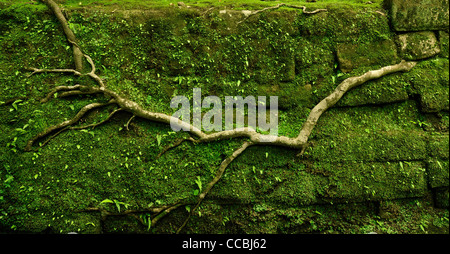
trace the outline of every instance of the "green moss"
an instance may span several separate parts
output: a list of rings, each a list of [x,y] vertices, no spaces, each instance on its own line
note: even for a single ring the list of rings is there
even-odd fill
[[[449,157],[449,139],[448,135],[432,135],[429,137],[428,146],[429,156],[433,158],[444,159],[448,159]]]
[[[430,185],[432,188],[441,187],[448,187],[449,183],[449,162],[447,161],[440,160],[434,159],[430,159],[427,164],[428,172],[428,181]]]
[[[329,200],[333,202],[344,201],[383,200],[421,196],[425,195],[427,188],[427,184],[425,176],[425,168],[423,163],[401,161],[396,163],[363,163],[353,162],[328,164],[319,162],[315,163],[315,170],[320,170],[329,175],[328,184],[319,189],[319,195],[324,200]]]
[[[370,81],[363,85],[355,88],[347,92],[343,97],[337,104],[337,106],[354,106],[369,105],[376,104],[374,105],[386,104],[404,101],[409,99],[410,89],[411,85],[406,81],[404,79],[402,74],[394,74],[379,79],[374,81]]]
[[[413,2],[406,2],[398,0],[390,0],[384,2],[385,6],[388,10],[391,17],[392,26],[395,31],[410,31],[433,30],[448,29],[449,24],[448,17],[448,3],[444,0],[421,0]]]
[[[448,32],[443,31],[439,31],[439,37],[440,47],[440,51],[441,51],[439,56],[445,58],[449,58],[449,36]]]
[[[409,60],[416,60],[428,58],[436,55],[440,53],[439,43],[436,38],[435,33],[431,31],[426,31],[422,32],[415,32],[411,33],[401,34],[397,36],[397,44],[399,44],[400,55],[402,59]]]
[[[419,95],[422,111],[427,112],[437,112],[443,110],[448,111],[449,107],[449,83],[448,60],[448,59],[438,58],[418,63],[417,68],[414,68],[408,75],[415,93]]]
[[[377,41],[370,43],[362,43],[360,42],[356,44],[352,43],[337,44],[337,55],[339,63],[339,67],[341,71],[346,73],[358,68],[371,66],[376,65],[384,66],[394,64],[398,62],[396,44],[391,40],[386,40],[382,41]]]

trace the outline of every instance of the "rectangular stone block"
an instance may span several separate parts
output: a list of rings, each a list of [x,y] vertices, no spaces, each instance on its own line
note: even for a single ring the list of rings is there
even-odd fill
[[[384,4],[386,9],[389,11],[391,20],[392,26],[395,31],[413,31],[436,30],[445,30],[449,28],[449,0],[385,0]]]
[[[441,52],[439,55],[441,57],[445,58],[449,58],[449,32],[439,31],[439,40]]]
[[[401,57],[406,60],[418,60],[428,58],[436,55],[440,53],[440,46],[438,41],[433,31],[423,31],[421,32],[416,32],[401,34],[397,36],[397,40]]]
[[[429,159],[427,162],[427,168],[428,182],[431,188],[442,187],[448,187],[449,185],[449,163],[450,162],[441,160],[433,159]]]
[[[386,65],[395,64],[397,61],[397,51],[396,46],[393,40],[388,39],[381,42],[374,42],[366,44],[362,44],[344,43],[337,45],[337,56],[340,70],[345,73],[350,72],[354,69],[362,67],[368,67],[377,64],[382,65]]]
[[[399,161],[397,162],[376,162],[372,163],[364,162],[334,163],[328,165],[321,162],[317,163],[315,170],[326,173],[328,180],[327,184],[316,184],[317,199],[325,200],[329,199],[336,203],[336,200],[347,201],[382,200],[389,200],[401,198],[420,197],[425,195],[427,191],[427,183],[425,175],[425,168],[423,162],[416,162]]]

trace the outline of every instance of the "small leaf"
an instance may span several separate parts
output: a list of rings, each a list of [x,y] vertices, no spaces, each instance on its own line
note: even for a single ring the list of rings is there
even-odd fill
[[[125,204],[116,200],[114,200],[114,202],[117,208],[119,213],[120,213],[120,204]]]
[[[14,178],[13,176],[9,175],[8,175],[6,180],[4,180],[4,184],[5,183],[11,182]]]
[[[198,175],[197,178],[195,181],[195,182],[197,185],[200,191],[202,188],[202,184],[201,179]]]
[[[160,146],[161,142],[162,136],[158,134],[156,137],[157,139],[158,146]]]
[[[107,203],[115,203],[113,201],[109,199],[106,199],[102,201],[101,200],[100,204]]]

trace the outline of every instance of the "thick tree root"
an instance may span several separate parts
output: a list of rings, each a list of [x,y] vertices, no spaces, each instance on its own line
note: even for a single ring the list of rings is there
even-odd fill
[[[73,32],[70,28],[69,25],[60,8],[54,1],[50,0],[40,0],[50,8],[59,21],[62,27],[68,41],[72,44],[74,61],[75,65],[75,70],[79,72],[81,72],[83,68],[82,60],[83,54],[80,49],[76,42],[76,38]]]

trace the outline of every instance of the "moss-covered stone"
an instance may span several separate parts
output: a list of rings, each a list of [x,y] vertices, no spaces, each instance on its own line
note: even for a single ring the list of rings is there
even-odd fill
[[[433,30],[444,30],[449,28],[449,0],[418,0],[414,1],[394,0],[385,0],[385,8],[389,10],[392,26],[395,31],[410,31]]]
[[[411,197],[418,197],[426,195],[427,187],[424,164],[420,162],[413,162],[397,161],[399,162],[371,163],[360,163],[356,162],[342,163],[334,163],[330,165],[318,163],[316,164],[326,168],[329,175],[329,183],[320,191],[323,199],[328,200],[354,201],[373,200],[386,200]]]
[[[428,153],[431,158],[442,159],[442,160],[449,159],[449,138],[448,134],[446,135],[432,135],[429,137],[428,144]]]
[[[368,82],[361,86],[355,88],[347,92],[335,106],[351,106],[372,105],[376,105],[392,103],[398,102],[405,101],[409,99],[409,83],[403,79],[401,74],[395,74],[380,79]]]
[[[430,185],[432,188],[441,187],[448,187],[449,185],[449,162],[447,161],[435,159],[429,159],[427,163],[428,175],[428,181]]]
[[[301,36],[317,38],[328,40],[328,44],[334,45],[337,43],[351,43],[357,41],[360,43],[365,43],[373,41],[382,41],[390,38],[392,34],[387,16],[373,11],[367,11],[358,8],[354,9],[350,7],[329,5],[327,8],[327,12],[321,12],[316,15],[298,16],[295,24]]]
[[[445,188],[436,188],[435,191],[435,206],[439,208],[449,208],[449,202],[450,198],[449,194],[449,190],[448,186],[447,188],[443,187]]]
[[[411,136],[406,133],[387,133],[371,135],[357,134],[353,133],[332,141],[324,139],[314,142],[314,148],[311,154],[312,158],[328,161],[377,161],[381,160],[386,161],[409,160],[422,160],[426,158],[426,143],[423,137],[415,136]],[[371,132],[369,128],[368,132]]]
[[[361,67],[367,67],[375,64],[378,65],[389,65],[393,64],[397,62],[397,52],[395,44],[392,40],[386,40],[379,42],[380,41],[364,44],[359,43],[357,44],[352,43],[338,44],[337,49],[337,56],[340,70],[345,73]]]
[[[439,35],[439,40],[441,52],[439,55],[441,57],[445,58],[449,58],[449,33],[444,31],[439,31],[438,37]]]
[[[440,53],[440,48],[438,40],[437,40],[434,32],[430,31],[426,31],[422,32],[418,32],[402,34],[398,35],[396,39],[399,46],[400,56],[401,57],[406,60],[418,60],[431,57],[436,55]]]
[[[414,93],[418,94],[421,105],[421,110],[424,112],[436,112],[444,110],[449,110],[449,80],[448,59],[438,58],[427,61],[421,62],[408,74],[411,84],[413,85]]]

